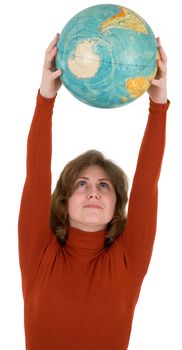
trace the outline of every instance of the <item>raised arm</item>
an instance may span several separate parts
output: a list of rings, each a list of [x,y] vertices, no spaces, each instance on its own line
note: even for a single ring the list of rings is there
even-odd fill
[[[54,58],[56,54],[56,50],[55,46],[59,37],[56,36],[46,51],[43,71],[41,85],[38,91],[35,110],[28,137],[27,147],[26,178],[23,190],[20,208],[18,227],[19,231],[19,252],[20,264],[23,280],[24,281],[32,270],[39,262],[45,248],[49,243],[51,236],[49,225],[50,206],[51,198],[51,166],[52,144],[52,118],[53,108],[57,92],[61,85],[61,80],[58,78],[62,72],[54,70]]]
[[[162,162],[165,143],[166,117],[166,113],[169,105],[169,101],[167,101],[166,80],[166,65],[167,59],[163,49],[160,44],[160,40],[158,39],[160,58],[158,61],[158,71],[156,76],[148,92],[150,97],[150,101],[149,116],[146,128],[140,149],[129,201],[128,212],[128,216],[125,230],[119,238],[124,255],[126,264],[129,271],[139,274],[144,275],[148,268],[152,252],[156,229],[157,213],[158,187],[158,183]]]

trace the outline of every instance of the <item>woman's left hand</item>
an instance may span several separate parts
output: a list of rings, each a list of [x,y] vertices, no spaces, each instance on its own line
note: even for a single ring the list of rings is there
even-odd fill
[[[160,38],[157,38],[158,49],[159,53],[159,59],[157,59],[157,65],[158,69],[155,78],[151,80],[151,85],[147,92],[148,92],[149,95],[152,101],[156,103],[160,103],[163,104],[167,102],[167,57],[162,46],[161,45]]]

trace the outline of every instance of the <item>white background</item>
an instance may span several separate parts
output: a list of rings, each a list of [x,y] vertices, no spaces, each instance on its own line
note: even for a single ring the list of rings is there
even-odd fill
[[[104,2],[81,0],[68,1],[18,0],[14,1],[6,0],[0,9],[0,34],[1,38],[0,93],[1,122],[0,126],[1,176],[1,232],[0,255],[0,350],[25,350],[23,315],[23,302],[18,255],[18,245],[17,226],[19,207],[25,175],[26,148],[27,137],[35,106],[37,92],[40,85],[45,50],[57,32],[60,32],[69,19],[84,8],[101,3],[116,3],[133,9],[147,21],[156,35],[160,37],[168,57],[168,94],[171,104],[168,114],[167,131],[167,142],[159,186],[159,203],[157,233],[151,263],[143,284],[139,300],[135,310],[130,341],[129,350],[182,350],[181,330],[182,324],[182,288],[181,219],[182,215],[181,158],[182,143],[181,128],[181,64],[182,60],[181,39],[181,11],[178,6],[179,2],[175,0],[168,5],[158,0],[148,1],[140,0],[126,1],[122,3],[105,1]],[[138,152],[148,116],[148,97],[147,92],[136,101],[124,107],[110,110],[97,109],[81,103],[62,86],[56,100],[53,118],[53,140],[52,179],[53,189],[64,165],[70,160],[87,149],[96,148],[115,161],[127,172],[131,183],[135,169]]]

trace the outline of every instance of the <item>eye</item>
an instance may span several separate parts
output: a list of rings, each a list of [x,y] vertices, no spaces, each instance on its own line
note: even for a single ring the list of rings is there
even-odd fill
[[[86,181],[85,180],[81,180],[76,183],[76,187],[84,187],[86,185]]]
[[[105,182],[101,182],[100,185],[100,187],[104,189],[108,189],[109,188],[109,184]]]

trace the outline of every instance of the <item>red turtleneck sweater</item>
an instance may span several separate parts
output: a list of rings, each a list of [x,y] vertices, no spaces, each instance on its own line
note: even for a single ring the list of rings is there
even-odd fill
[[[49,225],[51,190],[52,117],[55,98],[49,99],[43,98],[38,90],[36,107],[28,138],[27,153],[27,174],[22,196],[19,218],[19,252],[24,302],[24,320],[26,344],[26,350],[126,350],[128,346],[134,312],[143,279],[147,271],[151,256],[156,228],[157,204],[157,186],[162,160],[165,142],[165,130],[166,114],[169,104],[156,104],[150,101],[150,111],[147,125],[141,146],[129,201],[127,224],[124,233],[108,248],[104,248],[105,232],[86,232],[70,227],[68,231],[68,238],[66,246],[61,246],[57,240]]]

